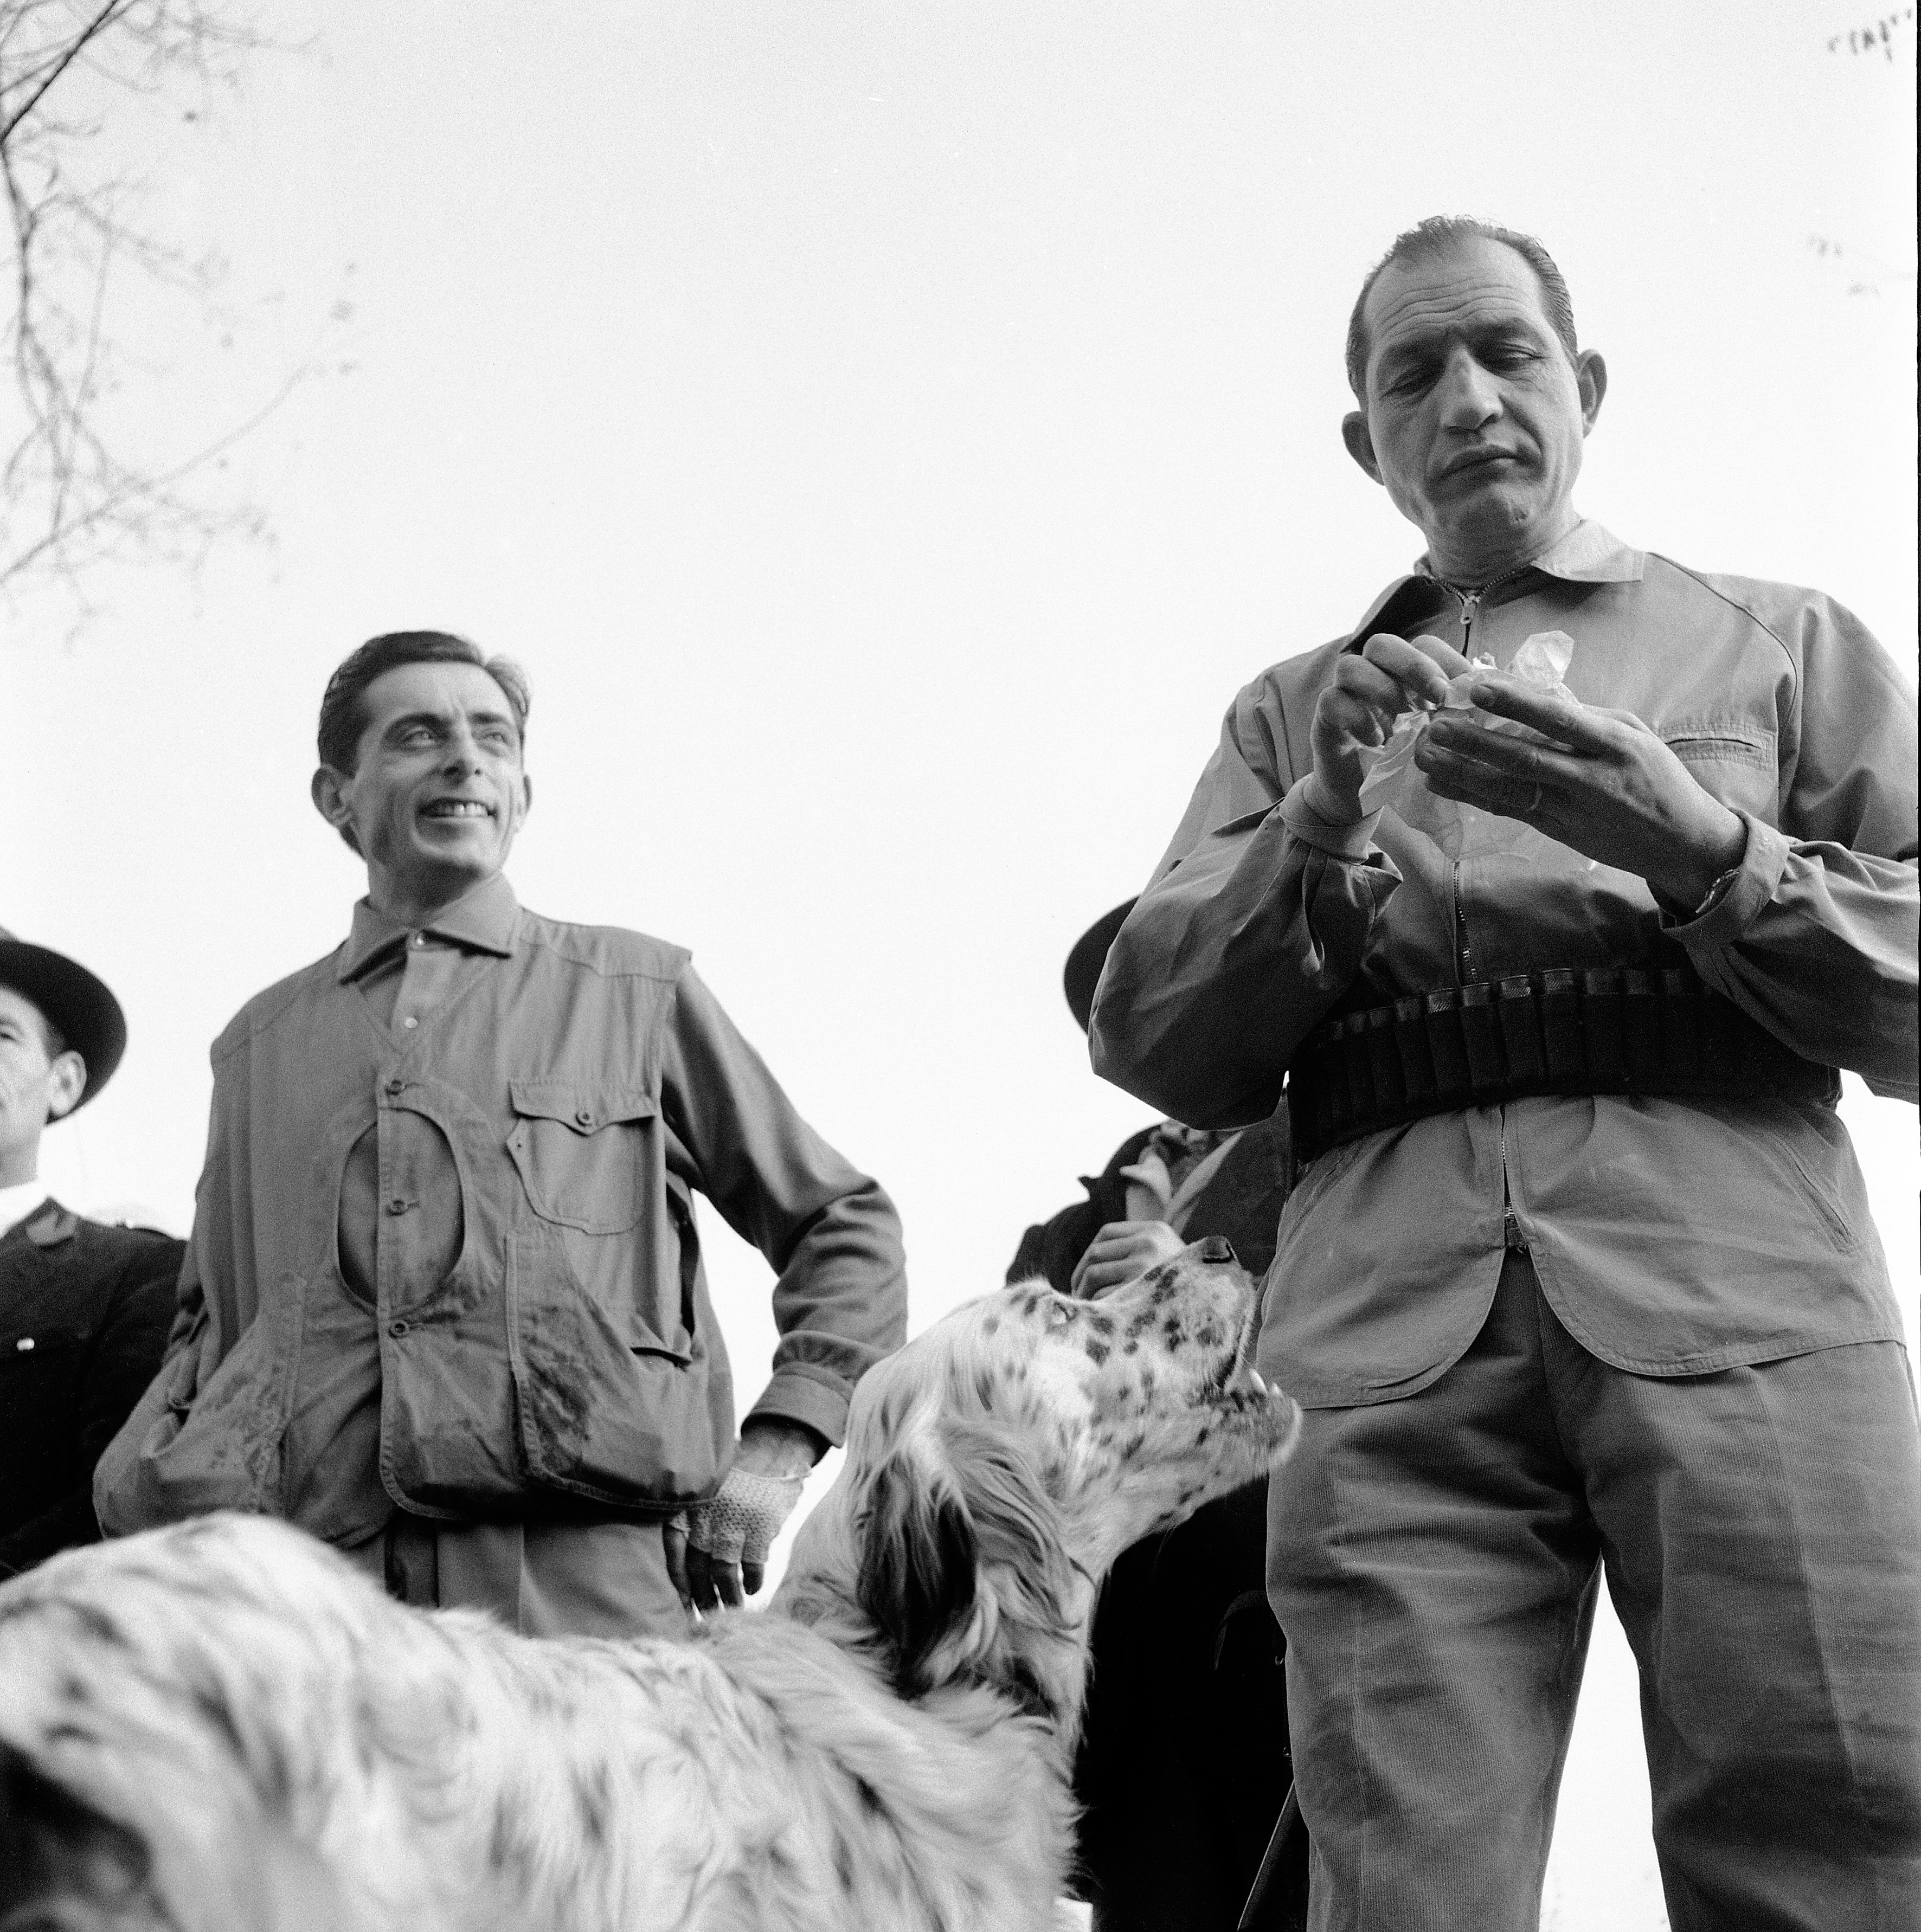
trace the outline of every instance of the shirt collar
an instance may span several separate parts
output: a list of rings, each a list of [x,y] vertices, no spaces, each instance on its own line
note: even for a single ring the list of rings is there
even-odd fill
[[[1527,567],[1565,581],[1592,583],[1634,582],[1643,579],[1646,554],[1628,547],[1597,522],[1583,518],[1566,535],[1528,562]],[[1430,557],[1424,553],[1413,567],[1418,574],[1433,577]]]
[[[1527,567],[1565,581],[1592,583],[1637,582],[1643,577],[1646,554],[1628,547],[1597,522],[1583,518],[1571,531],[1530,562]],[[1397,631],[1448,608],[1452,594],[1433,572],[1425,553],[1408,574],[1396,579],[1379,594],[1350,634],[1346,649],[1355,650],[1378,631]]]
[[[0,1189],[0,1237],[3,1237],[31,1216],[50,1198],[45,1185],[37,1179]]]
[[[337,980],[344,983],[355,979],[416,929],[467,948],[504,957],[511,956],[519,916],[518,902],[503,873],[487,880],[446,908],[423,928],[410,928],[374,908],[368,898],[361,899],[354,908],[352,927],[337,970]]]

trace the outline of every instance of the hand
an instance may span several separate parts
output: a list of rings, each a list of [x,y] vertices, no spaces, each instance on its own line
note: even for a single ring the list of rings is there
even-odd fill
[[[1187,1244],[1180,1234],[1160,1220],[1123,1220],[1103,1225],[1083,1254],[1070,1280],[1071,1292],[1077,1298],[1092,1300],[1135,1279],[1156,1265],[1178,1255]]]
[[[715,1498],[670,1521],[663,1528],[669,1575],[685,1605],[703,1612],[740,1605],[764,1585],[767,1556],[773,1540],[799,1499],[804,1478],[827,1446],[815,1432],[797,1424],[759,1418],[745,1425],[735,1460]]]
[[[1511,676],[1486,672],[1469,688],[1469,699],[1483,711],[1529,727],[1553,743],[1493,730],[1459,709],[1435,716],[1414,758],[1435,794],[1522,821],[1596,862],[1638,874],[1670,901],[1692,910],[1720,876],[1741,860],[1746,832],[1739,816],[1704,790],[1658,734],[1627,711],[1584,706]]]
[[[1314,761],[1306,798],[1313,809],[1331,824],[1349,823],[1360,818],[1359,791],[1364,774],[1360,752],[1384,743],[1398,717],[1412,708],[1436,709],[1446,700],[1448,680],[1472,669],[1468,659],[1437,638],[1424,634],[1409,640],[1385,632],[1370,636],[1360,654],[1344,653],[1337,661],[1334,682],[1322,690],[1310,730]]]

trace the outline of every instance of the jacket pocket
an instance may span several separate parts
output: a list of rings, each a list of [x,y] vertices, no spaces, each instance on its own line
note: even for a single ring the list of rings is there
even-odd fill
[[[291,1275],[281,1277],[257,1316],[223,1358],[216,1354],[218,1336],[203,1309],[183,1345],[162,1367],[101,1461],[95,1475],[95,1501],[104,1526],[113,1534],[224,1508],[275,1512],[278,1504],[282,1443],[302,1322],[305,1281]]]
[[[536,1484],[596,1501],[632,1508],[670,1509],[711,1493],[724,1469],[734,1437],[732,1387],[724,1358],[709,1356],[697,1335],[684,1347],[656,1335],[635,1310],[613,1319],[594,1295],[581,1292],[561,1238],[537,1229],[512,1238],[508,1277],[509,1345],[518,1436],[528,1474]]]
[[[1729,806],[1744,808],[1766,824],[1776,821],[1778,773],[1775,734],[1745,722],[1715,722],[1664,724],[1660,735],[1703,789]]]
[[[640,1090],[576,1082],[516,1078],[509,1080],[510,1101],[516,1120],[506,1144],[535,1214],[542,1220],[593,1235],[623,1234],[636,1226],[645,1208],[647,1180],[645,1138],[652,1130],[658,1109],[653,1098]]]

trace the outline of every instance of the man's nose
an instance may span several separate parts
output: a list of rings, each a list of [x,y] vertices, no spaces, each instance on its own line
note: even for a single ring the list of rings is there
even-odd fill
[[[1442,421],[1450,429],[1469,430],[1477,428],[1499,416],[1502,409],[1501,388],[1491,374],[1464,350],[1457,350],[1449,361],[1442,382]]]

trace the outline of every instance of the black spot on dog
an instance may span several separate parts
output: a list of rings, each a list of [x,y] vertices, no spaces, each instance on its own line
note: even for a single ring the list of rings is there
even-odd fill
[[[997,1333],[1000,1324],[1000,1317],[997,1315],[989,1315],[983,1322],[983,1334],[991,1336]]]
[[[877,1819],[884,1818],[887,1815],[887,1808],[878,1791],[866,1779],[857,1778],[855,1780],[857,1792],[864,1809],[871,1816]]]
[[[596,1850],[605,1845],[611,1804],[604,1766],[596,1766],[590,1775],[577,1773],[574,1782],[574,1795],[584,1837]]]
[[[1107,1344],[1089,1336],[1085,1344],[1085,1352],[1091,1362],[1097,1366],[1104,1364],[1112,1353],[1111,1347]]]
[[[486,1854],[489,1869],[499,1873],[518,1861],[505,1802],[496,1804],[489,1834]]]

